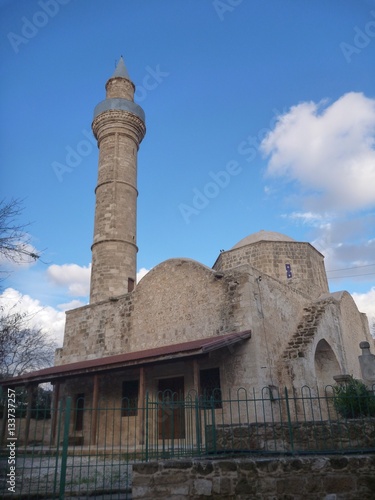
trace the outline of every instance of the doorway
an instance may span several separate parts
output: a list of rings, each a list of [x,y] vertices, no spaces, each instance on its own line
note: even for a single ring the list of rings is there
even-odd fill
[[[177,378],[160,379],[158,382],[158,398],[159,402],[158,421],[158,435],[159,439],[176,439],[185,438],[185,422],[184,399],[184,377],[175,377]]]

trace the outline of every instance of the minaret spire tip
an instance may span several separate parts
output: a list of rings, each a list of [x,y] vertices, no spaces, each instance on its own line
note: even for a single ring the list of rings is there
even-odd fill
[[[125,64],[123,56],[121,55],[116,67],[115,71],[112,76],[112,78],[117,77],[125,78],[129,80],[130,80],[130,78],[126,67]]]

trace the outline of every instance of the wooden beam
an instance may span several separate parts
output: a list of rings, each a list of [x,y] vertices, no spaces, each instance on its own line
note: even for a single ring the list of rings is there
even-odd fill
[[[196,392],[197,397],[199,394],[199,368],[198,361],[195,357],[192,361],[193,369],[193,388]]]
[[[139,440],[139,444],[143,445],[145,436],[145,409],[146,403],[145,398],[146,394],[145,367],[140,367],[139,377],[139,392],[138,401],[139,421],[140,435]]]
[[[30,384],[26,386],[27,392],[27,410],[26,414],[25,431],[24,437],[25,447],[28,445],[29,436],[30,424],[32,409],[33,402],[33,398],[36,388],[37,390],[38,385]]]
[[[56,382],[54,385],[53,394],[52,412],[51,433],[51,442],[56,444],[55,441],[57,433],[56,432],[57,426],[58,408],[60,393],[60,382]]]
[[[91,432],[91,444],[95,445],[96,444],[97,436],[97,428],[98,412],[99,390],[99,378],[98,374],[95,374],[93,378],[93,401],[92,406],[93,410],[92,419],[91,425],[92,423]]]

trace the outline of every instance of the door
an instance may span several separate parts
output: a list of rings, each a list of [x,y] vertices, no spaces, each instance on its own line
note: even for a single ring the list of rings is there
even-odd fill
[[[184,400],[184,377],[175,377],[177,378],[160,379],[158,383],[159,398],[158,425],[158,429],[159,439],[174,439],[185,438],[185,423]]]

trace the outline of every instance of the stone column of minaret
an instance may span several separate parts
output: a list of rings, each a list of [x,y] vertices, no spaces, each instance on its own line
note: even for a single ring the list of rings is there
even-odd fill
[[[99,151],[98,180],[96,191],[96,200],[94,234],[92,249],[92,259],[90,304],[132,291],[136,280],[136,257],[138,249],[136,242],[137,167],[137,154],[139,145],[145,134],[145,115],[141,107],[134,103],[134,94],[135,86],[131,81],[121,56],[113,76],[106,82],[106,99],[96,106],[92,126],[93,132],[97,140]]]

